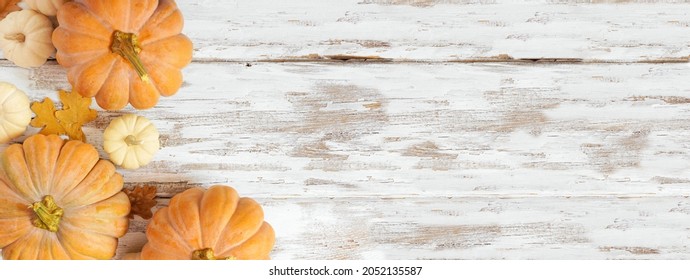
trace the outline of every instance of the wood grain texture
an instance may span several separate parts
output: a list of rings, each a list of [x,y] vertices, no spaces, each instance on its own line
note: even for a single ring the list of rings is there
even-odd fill
[[[390,195],[433,196],[487,194],[545,195],[648,194],[686,194],[684,185],[690,178],[686,172],[690,164],[686,147],[689,134],[690,81],[683,78],[688,70],[686,65],[672,64],[536,65],[530,66],[503,64],[354,64],[326,65],[315,63],[258,63],[250,67],[237,63],[196,63],[185,69],[186,83],[178,95],[163,99],[155,109],[137,112],[154,121],[161,133],[162,149],[150,165],[135,171],[123,171],[129,182],[189,182],[193,184],[227,183],[237,185],[254,195],[315,196],[361,196]],[[30,93],[32,99],[55,95],[55,90],[69,87],[59,66],[52,64],[31,72],[3,66],[2,80],[16,74],[29,82],[20,85]],[[101,132],[112,118],[124,112],[102,112],[96,122],[87,125],[85,130],[91,143],[101,147]],[[41,82],[34,82],[31,77],[41,77]]]
[[[690,2],[670,0],[660,1],[583,1],[577,0],[543,1],[457,0],[303,0],[283,1],[261,0],[224,0],[218,1],[186,0],[177,2],[185,17],[184,33],[194,40],[196,61],[338,61],[348,59],[372,59],[404,61],[473,61],[554,58],[579,61],[614,61],[619,62],[676,61],[686,62],[690,53],[690,21],[688,17]]]
[[[277,230],[276,247],[272,256],[276,259],[667,259],[686,259],[690,257],[687,247],[690,243],[688,235],[690,202],[687,197],[566,197],[540,196],[520,197],[510,196],[398,198],[259,198],[266,212],[266,217]],[[131,233],[126,236],[120,249],[120,254],[137,250],[141,243],[146,222],[137,219],[130,227]],[[162,199],[159,205],[167,205],[168,199]]]
[[[690,82],[683,78],[689,67],[678,64],[606,64],[580,65],[560,64],[522,65],[491,63],[465,64],[385,64],[255,63],[250,67],[240,63],[195,63],[185,70],[186,82],[180,94],[163,100],[155,109],[137,112],[154,121],[162,134],[162,148],[151,165],[135,171],[122,171],[130,187],[139,183],[157,185],[162,199],[189,187],[228,184],[236,187],[242,195],[257,198],[266,208],[267,220],[275,225],[279,243],[272,258],[352,258],[687,258],[688,252],[688,158]],[[53,64],[28,72],[4,64],[0,73],[0,80],[15,80],[36,99],[53,93],[56,88],[67,87],[63,69]],[[96,122],[86,125],[88,140],[100,149],[103,129],[110,119],[125,112],[102,112]],[[143,245],[144,224],[137,222],[123,242],[120,253],[136,251]]]
[[[689,1],[489,1],[437,0],[213,1],[191,0],[178,2],[186,18],[185,32],[195,44],[194,63],[184,70],[185,82],[177,96],[162,99],[154,109],[135,112],[152,120],[161,132],[162,149],[150,165],[135,171],[123,171],[128,187],[143,184],[156,186],[161,207],[174,195],[190,187],[227,184],[264,205],[267,220],[277,230],[276,259],[690,259],[690,174],[690,83],[687,59],[690,52]],[[56,89],[70,89],[65,72],[53,61],[37,69],[22,69],[0,59],[0,80],[15,83],[34,100],[50,97],[57,101]],[[118,256],[137,251],[144,245],[146,221],[136,219],[119,245]],[[134,111],[130,108],[116,112],[99,112],[99,118],[84,128],[90,142],[102,152],[102,132],[112,118]],[[15,143],[38,131],[32,128]]]
[[[590,61],[645,61],[669,58],[685,61],[690,53],[690,22],[688,18],[690,1],[570,1],[422,0],[377,0],[273,1],[269,0],[225,1],[179,1],[187,21],[185,32],[195,40],[196,59],[213,61],[294,60],[329,60],[329,56],[342,59],[341,55],[387,58],[402,61],[472,61],[476,59],[527,58],[572,58]]]

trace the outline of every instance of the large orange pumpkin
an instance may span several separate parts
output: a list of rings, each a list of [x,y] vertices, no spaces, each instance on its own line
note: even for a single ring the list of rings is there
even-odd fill
[[[155,213],[147,228],[146,235],[149,242],[142,248],[141,259],[175,259],[188,260],[192,259],[201,260],[228,259],[268,259],[275,240],[275,235],[271,226],[265,222],[262,208],[257,202],[249,198],[240,198],[233,188],[225,186],[213,186],[207,190],[196,188],[190,189],[173,197],[170,202],[169,206],[161,209]]]
[[[129,103],[136,109],[146,109],[154,106],[161,95],[168,96],[175,94],[182,85],[182,76],[181,69],[191,62],[192,54],[192,42],[182,33],[183,23],[182,15],[173,0],[74,0],[66,3],[59,8],[57,15],[59,26],[54,32],[52,39],[57,51],[56,57],[59,64],[68,69],[68,79],[75,91],[86,97],[95,97],[99,106],[107,110],[120,110]]]
[[[121,190],[123,186],[123,177],[115,171],[113,164],[106,160],[100,160],[97,151],[93,146],[77,141],[65,141],[55,135],[45,136],[40,134],[27,138],[23,144],[15,144],[8,147],[0,157],[0,246],[4,259],[109,259],[114,256],[119,237],[123,236],[128,228],[129,199]]]

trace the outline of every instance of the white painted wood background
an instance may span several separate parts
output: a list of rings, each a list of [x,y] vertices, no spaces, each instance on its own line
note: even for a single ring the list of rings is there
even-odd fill
[[[136,112],[153,120],[162,134],[162,148],[151,165],[135,171],[123,171],[128,185],[146,184],[158,186],[160,205],[165,205],[169,197],[191,186],[232,185],[243,195],[255,198],[264,206],[267,221],[275,227],[277,238],[273,259],[690,259],[690,115],[690,2],[680,1],[341,0],[241,1],[179,0],[186,21],[185,32],[195,43],[194,63],[185,69],[185,84],[177,95],[162,100],[154,109]],[[56,100],[55,90],[69,87],[64,70],[53,61],[35,70],[20,69],[1,59],[0,80],[12,82],[29,93],[33,101],[48,96]],[[145,241],[145,221],[137,219],[121,242],[119,254],[138,251]],[[111,119],[124,112],[101,112],[97,121],[86,126],[88,141],[100,148],[103,130]]]

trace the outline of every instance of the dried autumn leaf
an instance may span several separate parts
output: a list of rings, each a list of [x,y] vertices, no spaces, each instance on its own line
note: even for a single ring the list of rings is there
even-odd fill
[[[145,219],[149,219],[153,216],[152,209],[157,203],[155,199],[156,195],[156,188],[152,186],[137,186],[132,189],[125,189],[124,191],[129,198],[131,205],[131,210],[129,214],[129,218],[133,219],[135,214]]]
[[[60,90],[59,95],[63,105],[63,109],[55,113],[55,115],[60,122],[69,138],[78,140],[85,141],[85,136],[81,128],[85,124],[94,120],[97,118],[97,112],[89,107],[91,106],[92,98],[85,98],[78,94]]]
[[[37,115],[31,122],[31,126],[43,128],[40,133],[46,135],[52,134],[61,135],[66,135],[71,139],[86,142],[85,136],[82,130],[82,126],[87,123],[96,119],[98,113],[94,110],[90,109],[91,98],[85,98],[76,93],[72,93],[65,91],[60,91],[59,96],[62,102],[62,109],[57,111],[52,100],[47,98],[42,102],[33,102],[31,106],[32,111]]]
[[[17,4],[22,0],[0,0],[0,19],[4,19],[8,14],[15,11],[19,11],[21,9]]]
[[[46,97],[42,102],[33,102],[31,105],[31,109],[37,116],[31,120],[30,125],[39,128],[43,128],[39,133],[46,135],[54,134],[59,135],[65,134],[65,131],[63,127],[55,116],[55,106],[52,100]]]

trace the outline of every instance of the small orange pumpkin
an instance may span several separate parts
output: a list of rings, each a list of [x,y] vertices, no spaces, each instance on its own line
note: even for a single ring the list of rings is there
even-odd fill
[[[68,69],[68,79],[74,90],[85,97],[95,97],[99,106],[107,110],[120,110],[129,103],[135,108],[140,109],[152,108],[157,102],[160,96],[170,96],[176,93],[181,86],[183,81],[181,69],[190,63],[192,58],[192,43],[182,32],[184,18],[173,0],[75,0],[63,4],[56,15],[60,26],[53,33],[52,40],[57,50],[56,57],[59,64]]]
[[[8,147],[0,157],[0,246],[4,259],[109,259],[114,256],[118,241],[127,231],[130,203],[127,195],[122,192],[123,178],[109,161],[99,159],[98,153],[93,146],[77,141],[65,141],[55,135],[46,136],[39,134],[30,137],[22,144],[15,144]]]
[[[249,198],[241,198],[233,188],[226,186],[213,186],[207,190],[196,188],[187,190],[173,197],[168,206],[157,211],[148,226],[146,233],[149,242],[143,247],[140,258],[145,260],[158,259],[207,260],[224,259],[269,259],[269,254],[273,247],[275,240],[275,235],[271,226],[265,222],[262,208],[257,202]]]

